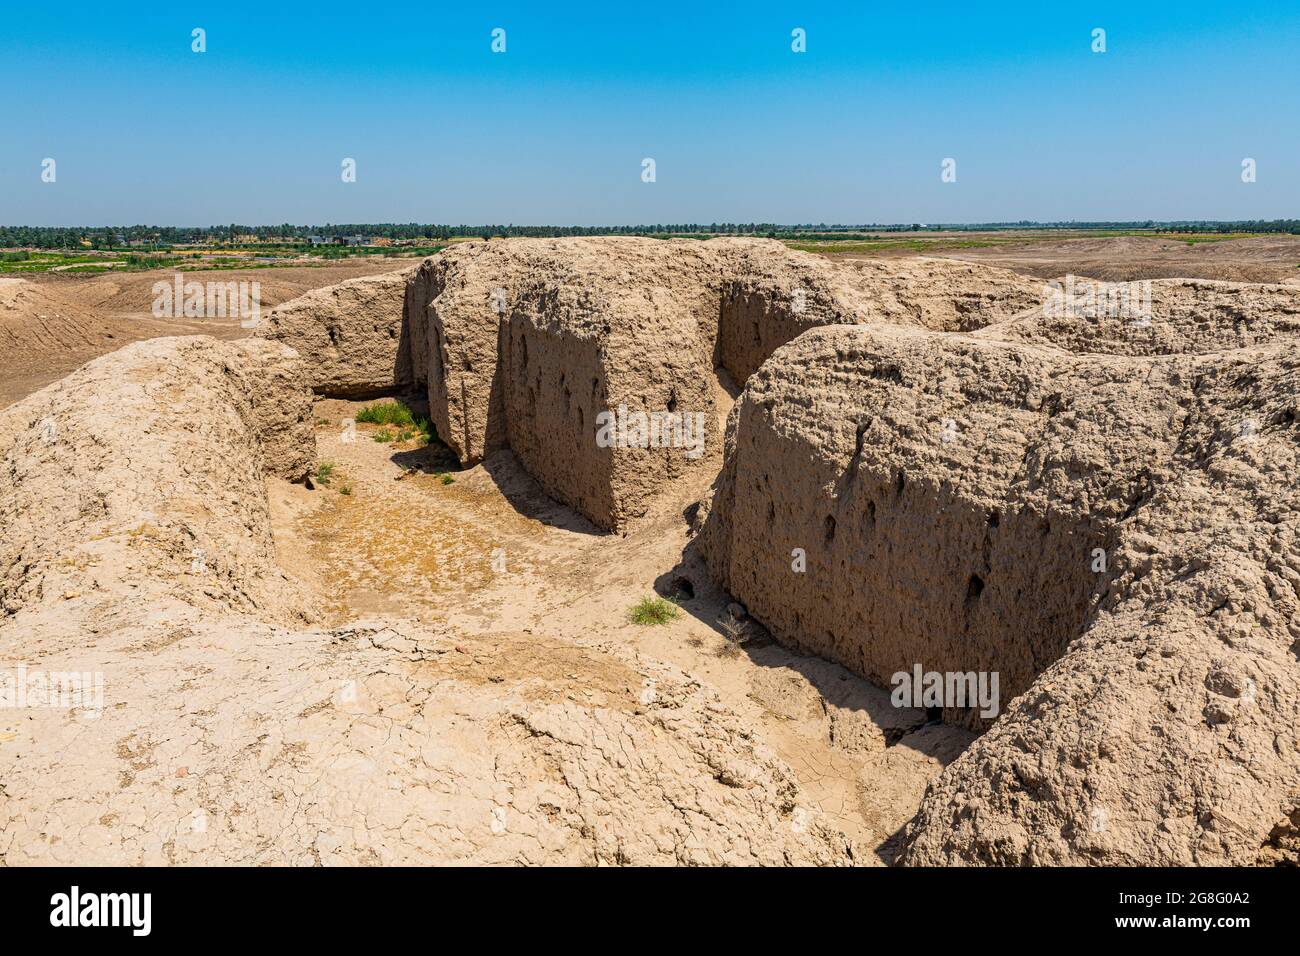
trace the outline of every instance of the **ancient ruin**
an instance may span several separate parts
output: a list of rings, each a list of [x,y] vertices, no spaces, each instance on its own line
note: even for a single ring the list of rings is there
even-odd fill
[[[997,268],[925,257],[837,263],[765,240],[607,238],[460,242],[412,269],[349,280],[277,305],[251,339],[163,338],[116,350],[0,412],[0,631],[19,636],[45,671],[102,673],[103,705],[34,711],[22,721],[22,761],[1,753],[0,852],[6,862],[981,864],[1248,864],[1296,860],[1300,783],[1300,543],[1297,520],[1300,287],[1162,278],[1137,291],[1064,275],[1049,283]],[[310,553],[344,536],[408,574],[459,532],[389,533],[459,475],[468,537],[454,539],[464,570],[430,613],[335,614]],[[699,618],[706,633],[745,634],[752,659],[778,654],[790,680],[754,664],[746,693],[728,695],[672,659],[671,641],[644,646],[589,606],[624,593],[623,564]],[[372,480],[331,404],[395,395],[423,404],[450,465],[399,449]],[[356,468],[361,495],[331,491],[328,531],[304,539],[307,485],[327,485],[322,448]],[[898,674],[970,676],[971,697],[888,703]],[[810,782],[802,727],[841,777]],[[827,812],[842,778],[852,792],[853,810]],[[389,517],[383,488],[401,487],[407,511]]]

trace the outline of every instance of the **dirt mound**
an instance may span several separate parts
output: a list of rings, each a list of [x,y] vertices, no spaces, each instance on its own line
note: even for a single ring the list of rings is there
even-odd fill
[[[908,835],[908,863],[1252,863],[1294,804],[1300,769],[1293,737],[1300,701],[1293,643],[1300,525],[1287,518],[1299,502],[1290,475],[1298,462],[1294,408],[1300,373],[1290,342],[1226,353],[1130,357],[1083,354],[995,340],[996,329],[965,337],[875,326],[814,329],[779,351],[751,380],[729,423],[725,468],[706,512],[700,544],[717,575],[775,635],[885,684],[897,672],[999,673],[1004,714],[932,786]],[[944,700],[946,719],[978,724],[980,708]],[[807,557],[804,571],[791,560],[796,548]]]
[[[19,278],[0,278],[0,348],[8,353],[19,348],[40,348],[49,350],[80,347],[97,344],[102,334],[73,309],[54,289]]]
[[[0,413],[5,468],[0,471],[0,605],[7,614],[27,605],[62,601],[67,594],[109,599],[128,589],[177,595],[278,613],[292,606],[274,559],[263,475],[300,478],[315,465],[310,395],[294,386],[296,356],[283,346],[259,340],[233,345],[195,336],[138,343],[91,362],[73,374]]]
[[[1003,234],[1001,241],[974,248],[934,251],[932,255],[998,266],[1048,280],[1070,273],[1099,280],[1116,281],[1190,277],[1215,280],[1265,283],[1300,282],[1300,236],[1282,235],[1219,240],[1134,236],[1063,239],[1051,235],[1010,242],[1004,241],[1011,234]],[[978,234],[968,234],[976,247],[988,242]]]
[[[199,334],[230,340],[264,332],[245,328],[234,317],[213,319],[154,315],[155,283],[173,286],[177,273],[171,269],[95,275],[60,273],[35,274],[27,278],[0,278],[0,346],[6,359],[0,378],[0,408],[54,381],[92,359],[134,341],[158,337]],[[400,260],[364,260],[327,266],[202,270],[183,273],[186,282],[245,283],[250,295],[254,281],[263,311],[320,286],[335,284],[347,278],[401,268]]]
[[[679,672],[620,652],[538,645],[527,635],[470,638],[382,622],[361,623],[330,632],[278,630],[245,618],[200,616],[163,604],[142,615],[19,618],[34,669],[103,673],[106,707],[95,716],[36,708],[0,754],[7,798],[0,805],[0,831],[8,864],[624,864],[851,864],[844,837],[800,815],[800,791],[793,774],[709,692]],[[563,674],[547,668],[563,659]]]
[[[194,268],[181,273],[185,282],[214,283],[257,283],[261,308],[268,310],[318,288],[340,284],[350,279],[411,269],[418,259],[358,259],[353,261],[314,265],[208,269]],[[102,316],[150,316],[158,294],[155,290],[156,283],[173,284],[178,273],[173,269],[157,269],[134,272],[109,272],[92,276],[47,273],[30,279],[66,301],[74,301]]]
[[[809,328],[832,324],[888,323],[949,331],[976,329],[1041,304],[1043,284],[1000,270],[930,259],[852,261],[832,264],[820,256],[789,250],[773,241],[716,240],[724,250],[722,300],[719,308],[717,365],[726,369],[736,383],[742,383],[778,348]]]
[[[1108,283],[1067,277],[1052,284],[1042,306],[1015,320],[990,327],[988,335],[1009,340],[1059,345],[1071,351],[1133,356],[1209,352],[1245,347],[1300,333],[1300,286],[1191,279],[1161,279],[1148,282]]]

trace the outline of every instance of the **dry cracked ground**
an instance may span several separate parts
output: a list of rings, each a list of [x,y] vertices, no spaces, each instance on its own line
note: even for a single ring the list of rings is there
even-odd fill
[[[96,359],[0,413],[0,696],[0,861],[9,864],[728,864],[753,865],[1296,864],[1300,835],[1300,523],[1297,519],[1300,287],[1276,284],[1160,278],[1141,290],[1083,279],[1062,287],[991,266],[927,258],[832,262],[760,240],[569,239],[463,243],[411,268],[315,289],[276,307],[253,338],[190,336],[141,341]],[[893,674],[921,671],[998,675],[997,713],[951,699],[895,707]],[[394,396],[431,422],[435,438],[357,419]],[[635,623],[632,606],[658,594],[679,611],[662,626]]]

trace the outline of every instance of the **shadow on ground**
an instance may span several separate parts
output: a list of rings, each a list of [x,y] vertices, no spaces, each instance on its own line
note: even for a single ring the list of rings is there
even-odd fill
[[[654,590],[712,629],[728,644],[722,645],[722,653],[746,655],[757,668],[789,670],[801,676],[817,692],[826,707],[859,716],[879,731],[887,749],[900,747],[925,756],[946,767],[965,750],[975,736],[963,728],[943,725],[938,709],[933,714],[916,708],[899,708],[892,704],[890,693],[837,664],[815,656],[804,655],[776,640],[761,622],[753,618],[735,602],[733,597],[714,583],[698,551],[696,540],[686,545],[677,564],[654,580]],[[893,865],[902,846],[907,824],[897,828],[872,849],[885,865]]]

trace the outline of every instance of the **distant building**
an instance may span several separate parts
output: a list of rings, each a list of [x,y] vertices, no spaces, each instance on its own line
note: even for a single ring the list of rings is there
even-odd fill
[[[317,235],[311,235],[307,237],[308,242],[313,246],[318,246],[332,244],[333,239]]]

